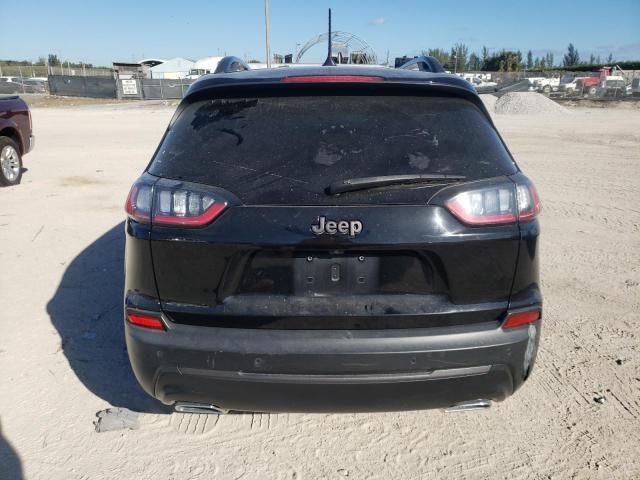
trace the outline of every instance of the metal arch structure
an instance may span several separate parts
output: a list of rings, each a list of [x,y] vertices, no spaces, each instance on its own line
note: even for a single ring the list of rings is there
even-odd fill
[[[354,34],[338,31],[331,33],[332,45],[332,56],[338,53],[346,54],[349,63],[351,63],[351,54],[357,54],[361,55],[362,63],[367,64],[377,64],[377,58],[372,48],[363,40]],[[328,33],[324,33],[309,40],[301,49],[297,54],[295,59],[295,63],[299,63],[303,56],[309,49],[318,44],[325,43],[328,41]]]

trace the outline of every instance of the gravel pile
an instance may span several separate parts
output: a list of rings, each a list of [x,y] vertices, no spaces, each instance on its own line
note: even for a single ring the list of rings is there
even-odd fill
[[[568,113],[565,108],[541,94],[533,92],[510,92],[500,97],[495,103],[493,112],[497,114],[520,115],[535,115],[539,114]]]
[[[490,114],[494,114],[495,112],[495,106],[497,102],[498,98],[495,95],[491,94],[479,94],[480,97]]]

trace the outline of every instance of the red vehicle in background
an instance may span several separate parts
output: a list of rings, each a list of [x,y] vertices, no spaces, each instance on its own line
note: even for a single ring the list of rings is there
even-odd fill
[[[606,77],[611,75],[612,68],[608,67],[602,67],[598,72],[590,73],[588,76],[576,78],[576,92],[584,95],[595,96],[597,92],[597,89],[600,84]]]
[[[22,176],[22,156],[32,150],[34,146],[34,140],[31,115],[27,105],[19,96],[0,97],[0,186],[12,186],[20,183]]]
[[[600,75],[596,76],[592,76],[582,77],[576,79],[576,91],[585,95],[595,95],[597,87],[601,80]]]

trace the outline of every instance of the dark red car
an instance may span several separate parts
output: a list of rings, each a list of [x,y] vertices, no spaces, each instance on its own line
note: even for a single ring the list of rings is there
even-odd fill
[[[31,115],[27,105],[18,95],[8,97],[0,97],[0,186],[9,186],[19,184],[22,176],[22,156],[32,150],[34,145],[34,140]]]

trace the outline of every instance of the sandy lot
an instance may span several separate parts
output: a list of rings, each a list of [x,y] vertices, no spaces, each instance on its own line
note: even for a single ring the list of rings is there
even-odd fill
[[[640,478],[640,208],[640,110],[574,109],[570,114],[550,116],[495,116],[495,120],[521,166],[536,182],[543,201],[541,253],[545,311],[542,343],[534,375],[516,395],[488,411],[449,414],[439,411],[345,415],[229,415],[223,417],[175,414],[159,409],[138,387],[129,368],[121,330],[123,204],[129,186],[146,165],[173,111],[165,106],[124,105],[33,109],[37,138],[37,149],[25,158],[26,173],[21,186],[0,191],[0,479],[161,479],[258,478],[262,479],[365,478],[540,478]],[[93,423],[96,412],[114,405],[139,411],[140,429],[95,433]]]

